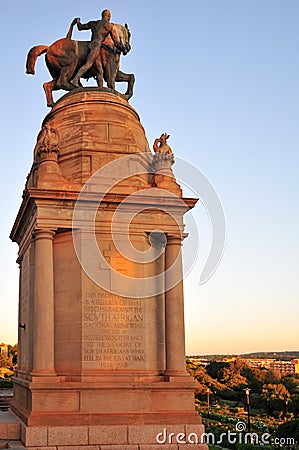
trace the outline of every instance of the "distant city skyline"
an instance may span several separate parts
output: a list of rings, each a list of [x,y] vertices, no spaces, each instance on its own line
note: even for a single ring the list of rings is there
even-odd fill
[[[1,284],[0,311],[0,340],[13,345],[17,340],[18,283],[17,248],[8,238],[18,210],[27,174],[31,166],[33,150],[42,120],[50,110],[46,107],[42,84],[51,78],[41,57],[37,63],[35,77],[26,75],[24,65],[28,49],[37,44],[49,44],[65,35],[73,18],[81,17],[83,22],[98,18],[102,9],[110,8],[114,23],[128,23],[132,34],[132,51],[121,60],[122,69],[136,75],[135,93],[130,103],[139,113],[151,147],[156,137],[166,130],[170,135],[169,143],[177,157],[187,160],[205,174],[216,190],[223,206],[226,219],[226,248],[218,269],[207,283],[200,285],[199,280],[211,243],[211,230],[209,220],[202,204],[198,202],[193,214],[199,229],[200,243],[199,256],[185,282],[186,354],[246,353],[256,351],[290,351],[299,348],[298,326],[299,308],[298,266],[299,190],[298,174],[299,156],[298,148],[299,92],[298,26],[299,4],[296,0],[246,0],[242,2],[235,0],[189,0],[182,5],[166,0],[157,8],[151,3],[111,0],[101,5],[96,2],[82,4],[79,0],[53,1],[45,14],[44,5],[36,0],[26,3],[18,1],[4,4],[1,45],[6,73],[0,86],[2,102],[2,146],[0,262]],[[90,33],[74,31],[74,39],[89,40]],[[18,43],[7,50],[7,42],[12,39]],[[54,98],[59,98],[64,92],[57,92]],[[188,253],[187,238],[184,253]]]

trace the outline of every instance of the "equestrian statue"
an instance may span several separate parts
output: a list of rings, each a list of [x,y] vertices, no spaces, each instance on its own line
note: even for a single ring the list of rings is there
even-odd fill
[[[95,78],[99,88],[103,88],[103,80],[106,81],[108,88],[115,90],[115,82],[127,82],[128,84],[124,97],[128,100],[132,97],[135,79],[134,74],[127,74],[119,70],[120,66],[120,54],[126,55],[131,50],[130,39],[131,35],[127,24],[123,25],[110,23],[110,11],[105,9],[102,13],[102,19],[82,24],[79,18],[75,18],[72,22],[66,37],[58,40],[49,46],[43,45],[38,45],[30,49],[27,56],[26,67],[26,73],[31,74],[35,74],[35,64],[38,57],[45,53],[46,64],[53,79],[43,84],[47,101],[47,106],[54,106],[52,91],[62,89],[68,91],[81,87],[80,78],[88,79]],[[91,41],[79,41],[71,39],[73,27],[77,24],[78,31],[85,30],[91,30]]]

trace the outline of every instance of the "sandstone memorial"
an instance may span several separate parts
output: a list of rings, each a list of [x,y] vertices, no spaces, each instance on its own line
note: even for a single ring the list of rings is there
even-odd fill
[[[203,426],[194,406],[195,381],[186,373],[185,352],[182,246],[185,237],[184,214],[196,205],[197,199],[185,198],[172,170],[175,159],[166,132],[157,138],[151,151],[137,111],[127,102],[133,94],[134,75],[120,72],[120,58],[131,50],[129,27],[110,23],[110,11],[104,10],[101,19],[84,24],[77,18],[73,20],[68,35],[49,46],[38,45],[30,50],[27,59],[27,73],[33,74],[36,59],[43,54],[53,80],[44,84],[47,104],[51,108],[43,120],[33,153],[33,163],[27,179],[20,208],[11,232],[11,239],[19,245],[18,263],[20,271],[19,294],[19,351],[18,368],[14,378],[14,396],[10,411],[0,425],[0,438],[19,442],[19,448],[49,450],[112,450],[207,449],[201,441]],[[91,42],[75,41],[71,38],[73,26],[91,30]],[[79,79],[96,77],[97,87],[83,87]],[[126,94],[115,91],[115,81],[128,84]],[[60,89],[68,91],[54,103],[52,92]]]

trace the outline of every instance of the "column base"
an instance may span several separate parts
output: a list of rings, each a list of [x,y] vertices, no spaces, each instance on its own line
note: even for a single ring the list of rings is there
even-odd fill
[[[33,377],[50,377],[57,376],[57,374],[55,370],[32,370],[30,374]]]
[[[46,382],[52,383],[59,382],[60,378],[54,370],[42,371],[34,370],[30,373],[29,377],[29,381],[39,383],[48,383]]]
[[[185,382],[190,383],[194,385],[195,383],[194,379],[185,371],[168,370],[164,372],[164,380],[168,382],[176,381],[179,382]]]

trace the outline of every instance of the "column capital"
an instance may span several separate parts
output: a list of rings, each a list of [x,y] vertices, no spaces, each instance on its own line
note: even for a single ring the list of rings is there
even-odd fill
[[[158,249],[165,248],[167,244],[167,237],[164,232],[154,231],[150,233],[149,234],[148,238],[150,243],[153,247]]]
[[[44,228],[36,228],[33,233],[33,238],[34,240],[43,239],[53,239],[55,234],[55,230]]]
[[[183,236],[179,235],[167,235],[167,246],[170,245],[182,245]]]

